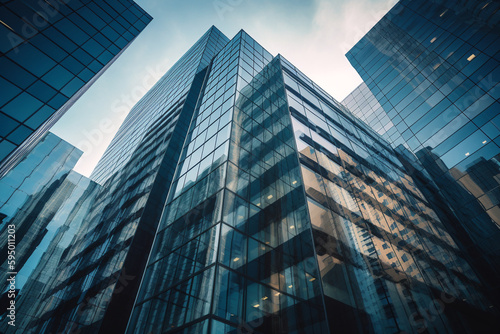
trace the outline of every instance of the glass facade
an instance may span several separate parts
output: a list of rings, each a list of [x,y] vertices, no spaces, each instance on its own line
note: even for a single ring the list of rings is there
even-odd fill
[[[262,333],[282,332],[291,333],[323,333],[328,332],[317,265],[315,261],[312,235],[287,106],[279,59],[274,58],[242,30],[224,48],[213,60],[204,96],[200,101],[199,111],[192,122],[158,231],[139,294],[127,332],[237,333],[243,331]]]
[[[16,251],[16,271],[23,273],[22,267],[40,244],[43,238],[54,229],[52,219],[63,206],[68,197],[74,189],[67,181],[68,176],[79,158],[82,152],[52,133],[47,133],[38,144],[25,158],[0,180],[0,233],[1,239],[6,241],[1,245],[0,268],[5,273],[9,272],[7,244],[9,225],[15,225]],[[2,292],[6,290],[8,282],[3,280],[0,284]]]
[[[348,108],[352,113],[370,126],[375,131],[379,134],[394,147],[404,144],[401,134],[391,121],[389,117],[376,98],[365,83],[363,82],[341,102],[342,104]]]
[[[113,0],[97,1],[50,1],[12,0],[3,2],[0,8],[0,66],[2,70],[0,74],[0,121],[1,125],[0,142],[0,177],[18,163],[34,146],[37,142],[65,112],[116,59],[121,53],[146,26],[153,19],[132,0],[120,1]]]
[[[171,127],[178,122],[179,117],[188,127],[192,114],[180,113],[186,108],[192,113],[202,86],[207,67],[215,54],[227,43],[228,39],[216,28],[212,27],[179,60],[131,110],[91,175],[92,179],[102,184],[110,177],[129,163],[134,153],[138,150],[138,146],[146,140],[153,140],[156,131],[161,130],[165,127]],[[184,136],[179,133],[174,133],[181,138],[175,145],[182,145]],[[169,143],[172,134],[168,133],[166,137]],[[148,135],[152,138],[147,139]]]
[[[496,301],[500,296],[500,184],[497,176],[500,171],[500,85],[498,81],[500,74],[500,4],[496,2],[411,1],[402,0],[347,53],[347,58],[366,82],[343,101],[354,110],[357,115],[386,136],[394,147],[410,160],[416,170],[422,171],[433,185],[437,200],[444,203],[444,210],[452,221],[449,227],[466,252],[470,254],[484,281],[490,285],[490,293],[496,296]],[[374,96],[381,107],[365,108],[372,105]]]
[[[41,213],[30,211],[31,217],[37,217],[36,223],[31,226],[29,236],[18,242],[16,249],[16,270],[20,270],[16,276],[16,285],[17,295],[15,299],[17,311],[16,331],[26,333],[31,330],[30,324],[36,316],[40,305],[43,305],[43,300],[39,297],[44,295],[51,285],[53,279],[60,269],[59,262],[81,224],[84,216],[87,212],[88,205],[99,188],[99,185],[87,178],[73,171],[69,171],[61,182],[49,183],[50,187],[56,189],[44,204]],[[10,332],[12,328],[8,323],[4,313],[0,322],[0,329],[2,333]],[[21,227],[24,222],[13,218],[9,223]],[[29,246],[29,253],[25,246]],[[44,223],[42,227],[40,223]]]
[[[64,226],[70,226],[76,231],[71,234],[64,229],[48,249],[56,255],[47,252],[44,256],[51,261],[42,264],[48,268],[37,267],[29,282],[33,288],[46,282],[35,303],[24,303],[19,310],[26,316],[22,324],[38,333],[65,332],[97,333],[124,332],[137,291],[176,165],[171,161],[177,161],[200,93],[205,89],[204,81],[210,60],[229,40],[213,27],[179,60],[137,104],[131,111],[98,165],[92,176],[100,185],[79,200],[86,203],[76,206]],[[58,254],[63,237],[66,249]],[[45,276],[46,272],[54,274],[48,282]],[[34,299],[28,294],[26,301]],[[56,270],[52,267],[55,260]]]
[[[484,288],[441,221],[398,159],[396,153],[386,141],[318,87],[291,64],[283,60],[286,89],[313,230],[326,307],[331,327],[346,333],[422,333],[466,332],[470,328],[492,330],[491,302],[484,295]],[[435,315],[429,318],[429,312]]]
[[[495,311],[483,285],[441,220],[398,158],[398,154],[388,142],[320,88],[281,56],[273,57],[242,30],[212,59],[205,94],[201,97],[183,148],[128,328],[127,333],[161,332],[174,333],[237,333],[243,331],[255,333],[404,333],[429,333],[491,331],[494,327]]]

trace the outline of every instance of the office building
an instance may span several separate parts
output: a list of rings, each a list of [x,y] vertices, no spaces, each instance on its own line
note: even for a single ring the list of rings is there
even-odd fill
[[[495,309],[484,293],[484,287],[439,218],[406,171],[389,144],[281,56],[274,57],[241,30],[214,58],[183,148],[128,328],[127,333],[161,332],[170,333],[237,333],[243,331],[258,333],[334,333],[460,332],[493,328]]]
[[[38,333],[46,333],[79,331],[85,333],[107,333],[124,332],[134,301],[173,175],[180,153],[199,95],[205,89],[204,80],[212,58],[229,40],[214,27],[207,31],[131,110],[91,176],[101,186],[86,198],[86,207],[77,207],[72,219],[83,217],[74,236],[58,259],[56,273],[47,283],[35,307],[26,303],[21,311],[30,321],[24,325]],[[36,273],[43,273],[50,269],[50,265],[44,272],[37,267]],[[59,244],[53,244],[51,249],[56,249]],[[72,224],[69,220],[66,225]]]
[[[0,186],[2,190],[0,196],[0,233],[2,240],[7,240],[8,228],[11,224],[15,225],[16,251],[16,271],[21,271],[23,265],[43,239],[47,232],[47,227],[56,213],[62,206],[74,189],[65,182],[70,172],[80,157],[82,152],[53,134],[48,132],[33,150],[16,166],[4,177],[0,179]],[[1,246],[2,251],[0,255],[0,268],[5,272],[9,272],[7,242]],[[9,282],[1,282],[0,288],[4,291]]]
[[[54,211],[50,218],[50,222],[42,234],[43,238],[32,253],[16,276],[16,287],[19,291],[16,297],[16,332],[28,333],[33,330],[31,326],[41,311],[41,307],[46,307],[44,296],[47,296],[47,291],[51,291],[54,278],[60,274],[62,260],[76,235],[86,228],[83,224],[95,197],[101,190],[99,185],[88,178],[71,170],[64,181],[60,186],[59,196],[64,198],[63,204],[55,207],[56,201],[50,201],[46,206]],[[6,321],[0,321],[0,331],[4,333],[14,330]]]
[[[50,128],[123,52],[152,19],[147,13],[131,0],[121,1],[112,0],[98,1],[65,1],[49,0],[45,1],[11,0],[3,2],[0,8],[0,66],[2,70],[0,74],[0,123],[2,124],[0,136],[0,177],[4,175],[22,159],[36,144]]]
[[[42,256],[52,242],[60,236],[61,229],[74,207],[90,189],[98,185],[72,170],[82,153],[82,152],[50,132],[45,135],[29,153],[0,180],[0,215],[1,219],[0,232],[1,238],[6,241],[2,248],[2,252],[0,256],[0,265],[4,273],[15,272],[15,287],[18,293],[15,299],[17,307],[21,304],[20,297],[28,295],[25,288],[27,281],[32,280],[35,268],[43,267],[49,269],[44,272],[46,281],[51,279],[54,271],[57,271],[56,259],[53,252],[50,252],[50,265],[44,265],[45,261]],[[0,312],[0,331],[4,332],[9,327],[5,318],[5,308]],[[6,280],[0,284],[3,299],[13,300],[7,297],[7,292],[10,282]],[[39,285],[29,294],[33,299],[30,304],[37,300],[43,285]],[[8,234],[14,235],[15,249],[10,249],[15,253],[8,252]],[[75,219],[71,219],[71,225],[66,228],[69,233],[74,233],[77,228]],[[22,328],[18,321],[17,329]],[[59,249],[64,252],[64,247]]]
[[[500,296],[500,206],[498,171],[500,163],[500,86],[498,82],[500,75],[500,4],[496,2],[411,1],[401,0],[345,55],[365,82],[345,99],[344,103],[390,141],[392,145],[417,157],[414,167],[427,175],[436,188],[454,222],[449,226],[490,286],[492,295]]]

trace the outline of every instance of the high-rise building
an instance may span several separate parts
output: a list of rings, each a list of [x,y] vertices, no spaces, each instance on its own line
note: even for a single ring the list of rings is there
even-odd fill
[[[0,186],[2,190],[0,196],[0,235],[2,240],[8,240],[8,225],[15,225],[17,271],[21,270],[22,266],[33,252],[47,233],[46,227],[73,189],[65,185],[65,180],[81,155],[81,151],[51,133],[47,133],[33,150],[16,166],[4,177],[0,179]],[[7,243],[1,244],[0,267],[3,272],[9,272],[8,258]],[[9,282],[0,282],[0,289],[4,291]]]
[[[16,297],[8,296],[11,281],[4,280],[0,284],[3,301],[14,300],[18,307],[22,302],[19,297],[31,296],[29,306],[34,305],[44,287],[43,283],[51,280],[58,267],[55,252],[46,252],[55,239],[61,239],[62,230],[73,234],[77,228],[77,219],[71,219],[69,226],[64,225],[75,205],[85,197],[85,193],[96,187],[96,183],[72,170],[83,152],[49,132],[37,144],[29,153],[0,180],[0,237],[6,242],[1,246],[0,265],[3,273],[15,273],[15,283]],[[9,326],[6,319],[6,308],[1,307],[0,316],[0,332],[5,332]],[[43,271],[44,279],[35,279],[35,267],[49,269]],[[18,322],[15,329],[23,331],[27,329]],[[50,258],[45,266],[44,251]],[[24,285],[35,288],[28,293]],[[59,252],[64,251],[65,247],[58,247]],[[30,318],[21,316],[18,320]]]
[[[227,333],[245,327],[250,331],[260,327],[287,332],[302,330],[319,333],[328,331],[322,297],[318,269],[314,259],[314,247],[303,194],[300,187],[300,176],[279,62],[242,30],[214,57],[206,82],[206,91],[199,101],[199,109],[192,122],[160,225],[138,297],[133,318],[129,324],[129,332],[173,332],[181,329],[190,333]]]
[[[95,197],[101,189],[98,184],[74,171],[70,171],[64,181],[58,188],[62,189],[57,194],[64,199],[62,205],[56,206],[59,202],[51,200],[45,206],[53,210],[53,214],[49,216],[50,222],[47,226],[42,239],[16,276],[16,287],[18,293],[15,299],[17,308],[15,328],[17,332],[28,333],[33,332],[32,323],[40,313],[40,307],[46,307],[45,300],[40,296],[46,296],[47,291],[51,291],[54,278],[58,276],[62,268],[61,263],[75,235],[80,231]],[[7,319],[0,322],[0,331],[4,333],[12,331],[12,327],[7,323]]]
[[[19,310],[24,328],[37,333],[71,332],[88,333],[397,333],[490,332],[497,328],[498,310],[486,294],[483,283],[442,220],[389,143],[280,55],[273,56],[243,30],[230,40],[212,26],[132,109],[92,175],[100,185],[80,198],[26,284],[27,293]],[[72,226],[79,229],[69,242],[67,228]],[[474,170],[492,169],[490,165],[480,162]],[[40,285],[44,289],[35,297]]]
[[[146,26],[153,19],[132,0],[120,1],[112,0],[94,1],[68,1],[48,0],[44,1],[20,0],[2,1],[0,8],[0,92],[0,130],[0,176],[4,175],[28,153],[51,127],[120,55]]]
[[[493,329],[495,309],[484,293],[484,287],[439,218],[407,172],[388,143],[281,56],[273,57],[242,30],[213,59],[183,148],[128,328],[126,333],[236,333],[243,331],[258,333],[333,333],[462,332]]]
[[[436,188],[453,218],[450,228],[463,247],[474,259],[474,263],[491,286],[491,292],[500,298],[500,192],[499,174],[500,158],[500,3],[493,1],[420,1],[400,0],[346,55],[365,82],[343,101],[357,115],[389,140],[393,146],[416,157],[414,167],[427,175]]]
[[[66,250],[58,258],[56,274],[47,283],[35,307],[28,304],[23,305],[23,315],[30,318],[26,326],[37,333],[66,332],[76,330],[86,333],[117,333],[124,332],[134,301],[173,175],[198,98],[205,88],[204,82],[212,58],[229,40],[214,27],[207,31],[132,109],[92,174],[92,178],[101,185],[88,200],[88,205],[78,209],[73,218],[84,217]],[[37,267],[36,273],[45,273]]]

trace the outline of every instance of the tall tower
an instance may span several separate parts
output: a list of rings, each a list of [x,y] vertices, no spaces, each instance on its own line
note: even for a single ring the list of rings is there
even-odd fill
[[[498,168],[500,164],[500,48],[500,3],[493,1],[488,2],[472,1],[420,1],[400,0],[346,55],[365,82],[344,101],[348,107],[358,104],[364,104],[362,95],[375,97],[381,107],[371,110],[359,109],[357,114],[391,140],[392,145],[418,158],[415,168],[424,172],[433,182],[439,195],[448,207],[447,211],[454,217],[449,227],[467,252],[474,258],[474,263],[491,286],[491,293],[500,296],[500,206]]]
[[[242,30],[214,57],[206,82],[206,88],[190,126],[129,324],[126,333],[235,333],[242,331],[261,333],[297,332],[325,333],[337,331],[355,333],[464,331],[470,327],[492,329],[494,312],[477,277],[440,220],[408,174],[388,143],[281,56],[273,57]]]
[[[120,1],[65,1],[49,0],[45,1],[10,0],[2,2],[0,9],[0,52],[0,66],[2,70],[0,74],[0,121],[2,125],[0,135],[0,178],[4,175],[22,159],[75,102],[121,54],[141,32],[152,19],[149,15],[132,0]]]
[[[44,333],[78,330],[88,333],[100,333],[123,332],[135,298],[175,168],[199,96],[205,88],[203,84],[211,59],[229,40],[213,26],[192,47],[157,83],[133,108],[127,117],[93,173],[92,178],[102,185],[83,215],[84,219],[58,264],[58,275],[52,280],[30,315],[32,321],[28,327]]]
[[[200,102],[199,112],[193,119],[158,231],[131,321],[128,327],[130,332],[173,332],[183,328],[189,332],[206,333],[224,333],[243,328],[249,331],[290,332],[305,330],[312,333],[328,332],[317,265],[314,259],[314,247],[290,120],[279,59],[272,56],[244,32],[240,31],[213,59],[205,93]]]

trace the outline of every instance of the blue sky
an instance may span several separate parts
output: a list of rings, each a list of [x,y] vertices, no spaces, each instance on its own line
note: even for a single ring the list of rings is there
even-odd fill
[[[182,1],[165,0],[135,0],[141,7],[153,16],[153,20],[122,55],[70,109],[50,131],[84,151],[83,155],[74,170],[88,177],[130,109],[142,96],[210,26],[215,25],[230,39],[242,28],[275,56],[279,52],[335,98],[341,100],[361,83],[361,79],[345,57],[345,53],[395,4],[395,0],[189,0]]]

